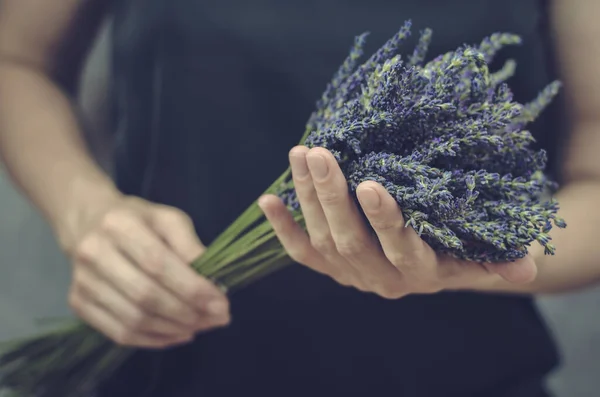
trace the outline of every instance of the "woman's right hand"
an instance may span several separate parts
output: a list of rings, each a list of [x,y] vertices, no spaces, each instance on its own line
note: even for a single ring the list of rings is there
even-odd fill
[[[69,304],[79,317],[120,345],[147,348],[163,348],[191,341],[196,333],[228,324],[230,318],[228,301],[224,293],[212,283],[195,272],[189,264],[204,252],[204,247],[197,237],[192,223],[188,216],[175,208],[151,203],[142,199],[122,196],[111,202],[87,225],[85,232],[68,251],[73,263],[73,276],[69,296]]]

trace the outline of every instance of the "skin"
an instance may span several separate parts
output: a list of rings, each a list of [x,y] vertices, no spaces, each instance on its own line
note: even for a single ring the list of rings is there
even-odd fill
[[[48,220],[61,247],[72,260],[73,278],[68,300],[76,314],[113,340],[127,346],[162,348],[189,341],[196,333],[224,326],[229,322],[229,304],[225,295],[207,280],[195,274],[187,264],[205,249],[198,239],[188,216],[179,210],[122,194],[92,159],[82,139],[68,94],[75,91],[82,66],[108,3],[98,0],[0,0],[0,154],[11,179]],[[558,196],[568,228],[552,235],[559,252],[550,258],[534,247],[526,259],[507,265],[484,266],[437,255],[409,228],[404,227],[401,210],[381,186],[369,181],[358,188],[359,200],[382,245],[378,245],[369,234],[347,192],[344,178],[330,153],[325,150],[296,147],[290,153],[290,163],[308,228],[308,234],[296,225],[277,197],[262,196],[260,204],[291,257],[314,270],[328,275],[342,284],[394,300],[409,294],[427,294],[447,290],[470,290],[499,293],[535,293],[565,291],[589,285],[600,280],[600,249],[594,238],[600,214],[596,209],[600,198],[600,163],[596,158],[600,148],[600,46],[600,27],[592,16],[600,14],[600,3],[594,0],[554,0],[553,9],[562,69],[573,117],[573,128],[563,165],[564,184]]]

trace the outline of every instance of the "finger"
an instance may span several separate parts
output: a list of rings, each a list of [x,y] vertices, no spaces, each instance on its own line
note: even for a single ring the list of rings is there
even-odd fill
[[[265,195],[259,199],[258,204],[261,209],[272,226],[281,244],[288,254],[293,260],[306,266],[318,272],[331,275],[331,269],[327,266],[325,258],[312,246],[309,238],[304,230],[295,221],[289,211],[278,197],[273,195]]]
[[[148,312],[185,327],[191,327],[198,326],[204,316],[209,315],[220,318],[224,315],[213,315],[204,311],[198,310],[196,306],[188,304],[132,263],[108,240],[101,238],[87,239],[81,249],[91,255],[79,257],[84,262],[106,281],[112,285],[135,305]],[[95,255],[94,252],[101,252],[101,255]]]
[[[357,188],[357,197],[368,219],[380,242],[386,257],[397,266],[423,262],[431,266],[435,265],[435,257],[428,251],[428,247],[412,228],[406,227],[402,212],[394,198],[378,183],[372,181],[368,181],[360,184]]]
[[[527,284],[534,281],[537,276],[537,267],[534,260],[531,256],[527,256],[524,258],[513,262],[499,263],[484,263],[485,268],[490,272],[498,275],[507,281],[516,284]]]
[[[202,311],[217,315],[227,313],[229,309],[226,297],[215,285],[199,275],[176,255],[142,222],[132,217],[125,217],[117,224],[112,226],[109,231],[113,241],[138,267],[181,300],[189,305]]]
[[[438,256],[432,248],[424,242],[412,227],[406,227],[402,212],[394,198],[378,183],[368,180],[357,187],[357,195],[362,206],[381,243],[383,251],[390,260],[407,278],[406,282],[409,288],[420,289],[435,292],[445,288],[456,288],[464,286],[470,286],[489,276],[488,271],[478,263],[460,260],[449,256]]]
[[[121,345],[142,348],[164,348],[173,345],[185,343],[192,340],[188,337],[182,337],[178,338],[142,333],[138,333],[132,332],[123,324],[109,312],[105,309],[84,299],[76,292],[72,294],[71,305],[79,317],[83,320],[115,342]]]
[[[370,235],[358,210],[348,191],[348,184],[334,157],[327,150],[320,148],[310,149],[306,157],[308,165],[318,198],[326,218],[338,252],[356,268],[362,276],[375,275],[379,278],[398,277],[397,270],[391,266]]]
[[[368,235],[358,211],[348,192],[348,186],[346,180],[339,167],[335,159],[327,150],[320,148],[314,148],[306,155],[306,159],[314,187],[315,192],[332,233],[336,237],[342,242],[347,241],[353,242],[358,239],[366,239]]]
[[[353,242],[357,239],[363,239],[368,237],[368,233],[361,218],[360,214],[348,191],[348,184],[335,159],[331,153],[322,148],[315,148],[310,150],[306,157],[307,164],[309,169],[315,192],[333,235],[340,239],[340,243],[349,240]]]
[[[149,211],[148,220],[151,227],[184,262],[190,263],[197,259],[205,251],[205,247],[198,237],[192,221],[186,214],[174,208],[165,206],[163,207],[158,206],[158,210]]]
[[[116,290],[103,279],[86,266],[77,266],[74,276],[77,285],[82,296],[92,303],[104,309],[130,330],[140,333],[147,333],[163,337],[168,337],[178,339],[192,338],[195,331],[195,327],[184,326],[157,316],[142,309],[136,306],[124,296],[121,292]]]
[[[289,156],[291,166],[293,182],[304,219],[309,237],[316,249],[320,251],[323,255],[336,258],[336,251],[334,242],[332,238],[330,229],[322,207],[316,192],[308,166],[306,156],[308,152],[308,148],[300,146],[292,149]]]
[[[316,191],[308,165],[306,156],[308,152],[308,148],[299,145],[290,152],[290,161],[295,189],[305,222],[311,245],[316,249],[325,260],[324,267],[325,271],[339,283],[345,285],[352,285],[360,289],[364,289],[356,266],[347,261],[339,252],[334,239],[327,219]]]

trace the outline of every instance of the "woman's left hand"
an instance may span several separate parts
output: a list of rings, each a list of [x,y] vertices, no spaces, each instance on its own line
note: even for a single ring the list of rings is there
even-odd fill
[[[492,264],[460,260],[446,255],[439,255],[410,227],[406,227],[400,208],[394,198],[379,184],[370,181],[362,183],[357,189],[358,200],[372,227],[376,233],[376,237],[371,233],[349,193],[347,182],[333,155],[324,148],[309,149],[300,145],[290,151],[290,160],[294,184],[306,225],[306,233],[293,219],[289,211],[278,197],[271,195],[261,197],[259,204],[288,254],[295,261],[332,278],[342,285],[354,287],[362,291],[371,292],[390,299],[396,299],[410,294],[433,293],[445,290],[478,289],[478,285],[486,285],[500,278],[512,283],[526,283],[534,281],[537,271],[534,260],[529,256],[515,262]]]

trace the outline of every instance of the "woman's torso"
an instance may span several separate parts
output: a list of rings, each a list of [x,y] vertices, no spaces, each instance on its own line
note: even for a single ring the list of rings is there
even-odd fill
[[[115,2],[114,59],[115,118],[119,141],[116,170],[119,186],[126,192],[182,208],[192,216],[200,236],[206,244],[233,220],[285,169],[288,150],[296,144],[317,98],[348,50],[355,35],[369,30],[369,52],[379,47],[407,19],[412,19],[414,36],[426,26],[434,29],[430,57],[455,48],[464,42],[475,43],[495,31],[509,31],[523,35],[525,45],[504,51],[497,64],[510,56],[518,59],[518,73],[510,83],[519,101],[531,100],[553,77],[544,8],[539,0],[484,1],[480,0],[306,0],[302,1],[178,0],[123,0]],[[299,266],[292,266],[251,286],[232,297],[233,323],[226,329],[200,336],[194,346],[161,354],[145,354],[131,367],[139,369],[144,382],[158,369],[165,373],[154,395],[167,397],[260,395],[264,397],[277,396],[399,395],[404,397],[472,396],[493,397],[489,389],[500,392],[502,382],[541,377],[556,364],[557,356],[552,342],[530,298],[461,293],[446,293],[388,301],[338,286],[333,282]],[[540,140],[553,158],[555,121],[547,116],[536,125]],[[123,371],[117,383],[126,396],[137,396],[140,389],[131,371]],[[403,48],[411,52],[414,38]]]

